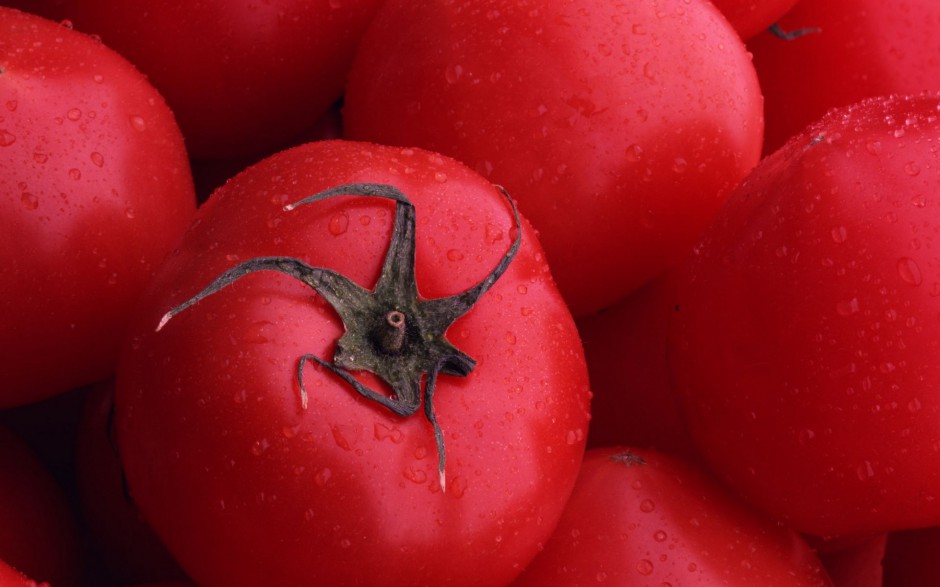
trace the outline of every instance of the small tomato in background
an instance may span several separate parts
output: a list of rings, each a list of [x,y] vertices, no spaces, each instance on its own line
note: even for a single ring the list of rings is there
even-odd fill
[[[685,255],[724,198],[759,159],[763,130],[761,93],[752,63],[739,36],[711,3],[698,0],[616,3],[554,0],[533,5],[506,0],[459,2],[390,0],[384,4],[361,42],[349,79],[343,112],[347,138],[426,148],[455,157],[510,191],[539,234],[558,285],[575,316],[591,314],[627,295]]]
[[[0,559],[0,587],[51,587],[46,583],[38,583],[30,579],[25,575]]]
[[[523,221],[520,232],[504,193],[461,163],[428,151],[344,141],[318,141],[281,152],[243,171],[210,196],[177,250],[163,266],[134,321],[118,372],[115,401],[118,444],[130,492],[141,512],[189,576],[202,587],[250,585],[495,585],[508,583],[535,554],[556,523],[577,476],[587,434],[589,388],[583,353],[573,319],[553,282],[534,231]],[[446,493],[443,489],[433,425],[421,413],[406,418],[355,392],[349,382],[304,356],[309,353],[328,362],[341,347],[343,357],[360,356],[337,344],[345,326],[325,296],[274,270],[252,273],[164,322],[160,319],[238,263],[261,256],[290,257],[341,274],[362,288],[372,288],[380,276],[392,234],[413,236],[417,290],[425,301],[459,294],[487,279],[521,237],[521,245],[504,272],[470,310],[446,331],[449,341],[477,362],[466,378],[440,373],[433,404],[446,449]],[[363,182],[395,186],[414,203],[414,225],[400,225],[397,203],[347,195],[286,210],[285,206],[329,188]],[[407,329],[407,346],[425,338]],[[300,376],[308,392],[306,408],[301,397]],[[337,277],[342,292],[352,286]]]
[[[44,465],[21,438],[5,427],[0,426],[0,520],[0,559],[36,580],[48,581],[58,587],[81,587],[85,569],[77,522],[64,493]]]
[[[831,112],[763,161],[736,190],[685,264],[675,274],[678,304],[668,346],[681,407],[695,442],[713,470],[759,508],[803,532],[823,536],[867,535],[940,523],[940,368],[937,318],[940,313],[940,173],[940,95],[936,94],[871,99]]]
[[[542,552],[512,586],[565,587],[600,584],[623,585],[754,585],[787,587],[832,585],[817,557],[797,534],[760,516],[739,502],[715,481],[682,462],[652,451],[612,447],[588,450],[574,492],[555,531]]]
[[[729,21],[741,37],[746,40],[763,31],[775,23],[795,5],[798,0],[713,0],[715,5]]]
[[[0,289],[4,292],[0,306],[0,370],[5,377],[0,396],[0,408],[29,403],[109,376],[115,369],[119,346],[132,306],[156,268],[192,219],[196,201],[184,143],[170,110],[155,89],[124,58],[89,37],[39,17],[0,6]]]
[[[592,389],[592,417],[588,440],[589,448],[619,445],[654,449],[671,454],[692,457],[695,453],[695,448],[682,417],[671,385],[667,357],[667,338],[675,301],[674,287],[667,274],[653,280],[614,305],[598,313],[578,320],[578,326],[585,352]]]
[[[57,19],[69,19],[78,30],[99,35],[104,43],[120,52],[141,69],[167,99],[182,129],[191,155],[198,159],[261,157],[295,138],[317,122],[341,96],[356,45],[382,0],[277,0],[261,2],[233,2],[229,0],[113,2],[109,0],[39,0],[24,3],[23,7]]]
[[[764,152],[768,154],[778,149],[792,136],[833,108],[846,106],[868,97],[940,90],[940,37],[936,33],[940,25],[940,4],[933,0],[907,0],[903,2],[886,2],[882,0],[803,0],[778,21],[783,32],[808,31],[787,41],[769,32],[756,35],[748,43],[765,97],[766,138]]]

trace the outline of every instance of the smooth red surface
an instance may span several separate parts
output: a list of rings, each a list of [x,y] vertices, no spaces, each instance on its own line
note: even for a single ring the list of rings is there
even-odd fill
[[[761,91],[750,58],[736,32],[708,1],[666,0],[662,2],[600,3],[581,0],[436,2],[387,1],[365,35],[351,71],[343,113],[348,138],[424,148],[452,155],[510,191],[539,234],[558,285],[576,317],[589,314],[618,301],[685,254],[722,201],[758,160],[763,132]]]
[[[191,220],[196,202],[184,144],[171,112],[148,81],[124,59],[91,38],[44,19],[0,7],[0,273],[0,370],[4,375],[0,407],[20,405],[105,378],[115,369],[119,346],[131,309],[152,274]]]
[[[670,349],[679,394],[694,438],[713,468],[756,505],[804,532],[824,536],[881,533],[892,529],[940,524],[940,374],[936,325],[940,309],[940,267],[936,253],[940,231],[940,121],[940,97],[932,95],[871,101],[834,112],[766,159],[737,190],[677,276],[679,310]]]
[[[155,333],[162,314],[199,291],[223,270],[258,255],[295,255],[312,265],[335,269],[367,288],[375,284],[394,218],[392,203],[349,197],[284,211],[283,206],[335,185],[358,181],[392,183],[416,204],[417,285],[426,299],[456,294],[483,279],[510,247],[515,230],[508,204],[498,190],[463,165],[430,152],[327,140],[282,152],[235,177],[209,199],[177,252],[164,267],[136,319],[119,369],[116,399],[118,440],[131,492],[144,515],[189,575],[202,586],[329,584],[490,585],[508,582],[533,557],[552,529],[574,483],[587,435],[588,384],[586,368],[574,323],[553,282],[533,231],[525,224],[521,251],[495,286],[447,332],[450,340],[479,363],[467,379],[441,375],[434,398],[448,453],[446,493],[440,491],[433,431],[421,412],[405,419],[358,395],[340,379],[307,364],[305,375],[310,404],[301,409],[297,376],[298,357],[307,352],[328,359],[343,327],[326,302],[301,283],[270,271],[251,275],[184,311]]]

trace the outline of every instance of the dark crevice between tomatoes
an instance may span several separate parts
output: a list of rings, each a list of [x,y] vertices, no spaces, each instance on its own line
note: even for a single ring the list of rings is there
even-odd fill
[[[771,34],[780,39],[787,41],[791,41],[810,34],[822,33],[821,28],[815,27],[805,27],[789,31],[785,30],[777,23],[773,23],[767,29]]]
[[[478,284],[457,295],[435,299],[422,299],[418,293],[415,272],[415,208],[408,198],[394,186],[370,183],[357,183],[337,186],[286,206],[286,210],[340,196],[359,196],[391,199],[396,203],[393,231],[380,275],[373,290],[366,290],[343,275],[328,269],[313,267],[293,257],[258,257],[239,264],[224,272],[199,293],[165,314],[157,327],[158,332],[172,317],[249,273],[262,270],[276,271],[298,279],[323,296],[340,316],[346,331],[336,343],[332,363],[308,353],[300,357],[297,369],[302,410],[306,410],[308,400],[303,378],[304,368],[308,360],[336,374],[361,395],[404,417],[414,415],[423,403],[425,416],[432,425],[439,458],[439,477],[442,490],[446,490],[445,470],[446,454],[442,430],[437,421],[432,402],[438,374],[466,377],[474,368],[477,362],[445,339],[445,331],[460,317],[467,313],[506,271],[521,246],[521,223],[515,204],[506,192],[500,187],[511,207],[516,229],[516,239],[495,268]],[[393,394],[387,395],[363,385],[351,374],[355,371],[370,371],[391,387]]]

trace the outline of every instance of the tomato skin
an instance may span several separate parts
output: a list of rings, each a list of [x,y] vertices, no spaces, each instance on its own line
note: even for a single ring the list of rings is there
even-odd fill
[[[48,587],[48,584],[39,584],[26,576],[2,560],[0,560],[0,587]]]
[[[161,314],[188,298],[237,262],[261,255],[293,255],[314,266],[331,267],[368,288],[376,281],[389,237],[394,208],[387,202],[344,197],[284,212],[284,205],[338,184],[362,181],[394,184],[415,202],[417,214],[417,284],[425,299],[455,294],[482,280],[510,247],[513,222],[507,203],[493,186],[459,163],[426,151],[326,140],[282,152],[237,175],[207,201],[178,250],[163,267],[133,326],[118,373],[116,401],[118,440],[131,491],[142,512],[189,575],[201,586],[328,584],[488,585],[506,583],[532,558],[558,518],[577,475],[587,429],[588,387],[586,369],[573,320],[555,288],[531,228],[524,224],[522,248],[505,273],[475,307],[448,330],[452,342],[479,362],[468,378],[440,377],[434,405],[447,441],[447,491],[440,492],[432,428],[421,415],[403,419],[359,395],[335,377],[308,364],[305,371],[310,404],[305,412],[300,405],[296,361],[305,352],[329,359],[343,327],[327,304],[304,285],[272,271],[251,275],[184,311],[155,333]]]
[[[877,0],[801,1],[778,22],[782,30],[791,32],[809,29],[815,31],[788,41],[766,32],[754,36],[748,43],[765,97],[766,123],[765,153],[769,154],[781,147],[788,139],[822,116],[831,108],[846,106],[868,97],[940,90],[940,38],[936,34],[940,21],[940,5],[934,0],[911,0],[900,3]]]
[[[631,585],[714,585],[821,586],[832,585],[816,556],[796,534],[757,515],[734,498],[712,479],[682,462],[653,451],[609,447],[587,451],[576,487],[553,537],[513,586],[569,587],[594,584]]]
[[[893,529],[928,525],[940,522],[940,464],[935,448],[940,440],[940,397],[936,392],[940,373],[933,358],[940,349],[935,323],[940,310],[940,267],[934,259],[935,235],[940,225],[940,179],[937,175],[940,95],[872,99],[829,114],[761,163],[730,199],[689,260],[676,274],[679,303],[670,348],[676,384],[693,437],[714,470],[759,507],[806,533],[824,536],[880,533]]]
[[[259,3],[212,0],[197,2],[159,0],[115,3],[109,0],[32,0],[27,8],[60,19],[69,19],[79,31],[100,35],[103,41],[135,63],[164,95],[177,116],[191,154],[197,158],[257,157],[268,154],[312,126],[341,96],[345,79],[357,42],[382,0],[273,0]]]
[[[0,426],[0,497],[0,554],[4,562],[37,580],[47,580],[56,586],[75,587],[81,586],[84,568],[79,541],[79,528],[62,489],[55,481],[44,465],[20,437],[4,426]]]
[[[146,79],[124,59],[92,39],[46,20],[10,9],[0,8],[0,178],[0,288],[4,293],[0,306],[0,370],[5,375],[0,408],[32,402],[107,377],[115,368],[121,339],[133,304],[157,266],[190,221],[196,205],[185,147],[170,110]]]
[[[590,314],[625,296],[685,254],[724,197],[758,160],[762,137],[762,103],[755,71],[737,34],[709,2],[674,0],[612,4],[577,0],[528,3],[505,0],[418,3],[390,0],[380,10],[361,43],[350,74],[343,110],[347,138],[426,148],[456,157],[511,192],[538,232],[561,291],[576,317]]]

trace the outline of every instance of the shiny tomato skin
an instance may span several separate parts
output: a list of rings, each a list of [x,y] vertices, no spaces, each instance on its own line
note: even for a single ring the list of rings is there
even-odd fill
[[[935,252],[940,224],[940,122],[940,95],[871,99],[830,113],[761,163],[729,200],[677,276],[678,303],[669,350],[680,403],[695,441],[714,470],[757,506],[804,532],[821,536],[862,535],[940,523],[940,411],[937,318],[940,313],[940,269]]]
[[[824,587],[832,584],[812,550],[793,532],[751,511],[714,480],[683,462],[654,451],[608,447],[588,450],[574,491],[555,533],[540,554],[512,586],[569,587],[603,584],[618,585],[755,585],[787,587],[807,586]]]
[[[25,575],[2,560],[0,560],[0,587],[48,587],[48,584],[40,584],[30,579]]]
[[[426,148],[455,157],[511,191],[539,234],[561,292],[577,317],[608,306],[659,273],[687,252],[721,201],[759,159],[763,131],[761,94],[754,68],[737,33],[708,1],[667,0],[660,2],[600,3],[583,0],[453,2],[392,0],[384,4],[361,42],[350,76],[343,111],[347,138]]]
[[[191,154],[197,158],[261,157],[306,131],[339,100],[357,42],[383,0],[268,0],[261,2],[158,0],[113,3],[109,0],[27,0],[22,7],[58,19],[68,19],[77,30],[100,36],[104,43],[123,54],[140,68],[163,94],[177,116]]]
[[[121,340],[132,307],[148,280],[193,216],[195,196],[183,138],[168,107],[147,79],[122,57],[91,38],[44,19],[0,6],[0,226],[0,325],[0,370],[4,375],[0,408],[29,403],[109,376],[114,370]]]
[[[261,255],[295,255],[311,265],[332,268],[367,288],[375,284],[394,218],[391,203],[350,197],[283,211],[285,205],[338,184],[363,181],[394,184],[415,202],[418,287],[423,298],[457,294],[484,278],[508,249],[516,232],[507,202],[496,188],[461,164],[429,152],[343,141],[321,141],[281,152],[242,172],[209,198],[176,253],[165,264],[133,325],[118,374],[116,401],[118,439],[131,493],[144,515],[187,573],[201,586],[329,584],[401,585],[491,585],[509,582],[534,555],[555,524],[576,477],[587,431],[588,378],[574,322],[554,285],[532,229],[524,223],[522,249],[493,288],[447,332],[450,340],[479,363],[467,379],[441,375],[433,402],[446,439],[446,493],[440,490],[432,429],[421,413],[405,419],[362,397],[333,375],[308,365],[304,368],[310,406],[301,409],[297,369],[299,355],[309,352],[328,360],[343,327],[327,303],[303,284],[274,272],[258,272],[191,307],[154,332],[162,315],[237,262]]]
[[[747,42],[765,95],[766,125],[765,154],[771,153],[832,108],[843,107],[868,97],[940,90],[940,37],[936,33],[940,23],[940,5],[934,0],[907,0],[903,2],[885,2],[881,0],[809,0],[798,3],[778,23],[784,32],[810,31],[791,40],[784,40],[769,32],[756,35]]]

